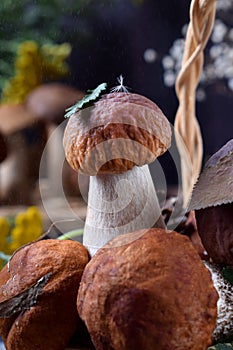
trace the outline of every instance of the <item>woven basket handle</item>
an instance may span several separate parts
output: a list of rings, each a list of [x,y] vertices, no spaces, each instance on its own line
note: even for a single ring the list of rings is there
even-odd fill
[[[183,205],[187,205],[191,195],[193,187],[197,179],[201,169],[203,154],[203,146],[201,133],[199,124],[196,118],[195,109],[196,89],[199,81],[203,66],[203,51],[207,43],[213,27],[216,9],[216,0],[192,0],[190,7],[190,22],[187,31],[181,69],[176,80],[176,93],[179,101],[179,105],[174,123],[177,146],[180,153],[181,159],[182,185],[183,189]]]

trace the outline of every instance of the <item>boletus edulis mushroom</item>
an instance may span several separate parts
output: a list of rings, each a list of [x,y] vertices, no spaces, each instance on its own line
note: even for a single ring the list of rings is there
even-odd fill
[[[40,121],[26,108],[25,104],[4,104],[0,106],[0,129],[7,144],[8,156],[1,166],[0,172],[1,180],[1,201],[6,204],[14,205],[18,204],[23,205],[33,203],[33,196],[38,178],[40,161],[46,141],[46,132],[44,124]]]
[[[118,91],[103,95],[92,107],[81,109],[71,115],[64,134],[64,146],[67,162],[78,172],[90,176],[90,180],[88,200],[88,207],[84,230],[83,242],[92,255],[109,240],[120,234],[154,226],[164,227],[161,212],[153,182],[147,165],[152,162],[169,148],[171,140],[171,130],[169,122],[156,104],[145,97],[138,94]]]
[[[212,343],[212,334],[216,324],[217,309],[216,305],[218,297],[209,272],[201,260],[190,240],[186,237],[174,232],[156,228],[120,235],[112,240],[97,252],[87,265],[83,274],[78,294],[77,305],[80,316],[84,321],[89,331],[96,350],[133,350],[137,349],[156,350],[205,350]]]
[[[197,183],[194,188],[189,209],[195,210],[196,221],[199,235],[200,235],[203,245],[211,258],[216,264],[233,266],[233,139],[227,143],[207,161],[203,171],[200,176]]]
[[[47,240],[41,240],[23,247],[14,254],[8,265],[3,268],[0,273],[0,334],[3,340],[7,350],[64,350],[70,339],[81,323],[76,306],[76,301],[79,285],[83,271],[89,259],[88,252],[84,246],[77,242],[69,240],[62,241],[58,240],[49,239]]]
[[[64,160],[63,157],[62,140],[64,129],[63,121],[64,123],[64,115],[65,109],[83,97],[83,92],[72,86],[63,83],[55,82],[39,85],[29,93],[25,102],[27,109],[33,113],[37,118],[45,123],[48,131],[48,136],[54,135],[49,140],[47,152],[49,152],[50,161],[47,166],[47,170],[51,183],[50,187],[53,193],[56,195],[58,194],[58,177],[57,175],[60,170],[60,159]],[[76,172],[70,167],[66,161],[63,163],[63,188],[66,195],[73,196],[81,195],[77,185]],[[61,124],[60,132],[58,127],[55,132],[54,134],[54,128]]]
[[[64,113],[65,109],[69,106],[73,104],[79,99],[83,98],[83,93],[79,90],[71,86],[55,82],[57,83],[51,83],[43,84],[37,87],[28,94],[26,101],[26,105],[27,109],[33,113],[40,121],[40,119],[48,123],[52,123],[59,124],[63,121]]]

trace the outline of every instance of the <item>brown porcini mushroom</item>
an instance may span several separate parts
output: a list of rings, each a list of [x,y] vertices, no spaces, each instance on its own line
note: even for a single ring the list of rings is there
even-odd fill
[[[64,125],[60,123],[64,122],[64,117],[65,109],[83,97],[84,94],[78,89],[72,86],[62,83],[54,82],[40,85],[31,91],[28,95],[26,101],[26,106],[37,118],[45,123],[47,127],[49,141],[47,149],[50,161],[47,165],[48,173],[48,177],[50,181],[50,187],[54,196],[58,195],[59,187],[57,174],[59,173],[61,164],[64,159],[62,144],[62,139],[64,131]],[[81,195],[78,186],[74,187],[77,182],[77,173],[69,166],[65,160],[63,167],[63,187],[66,194],[70,196],[74,196]],[[87,193],[88,182],[85,186]],[[60,129],[56,127],[60,124]],[[54,136],[50,138],[51,134]]]
[[[209,272],[205,267],[192,244],[188,238],[175,232],[154,228],[121,235],[109,242],[97,252],[87,265],[83,274],[78,294],[77,303],[79,314],[85,323],[90,334],[95,348],[99,350],[130,350],[141,349],[152,350],[156,349],[163,350],[171,349],[182,350],[205,350],[212,341],[212,334],[216,324],[217,304],[218,297]]]
[[[28,95],[25,103],[28,110],[32,112],[38,119],[42,119],[48,123],[59,124],[64,120],[64,113],[66,108],[73,104],[79,99],[83,98],[83,93],[79,90],[71,86],[61,83],[48,83],[39,86],[32,90]]]
[[[8,157],[1,165],[0,171],[1,181],[1,200],[7,204],[32,204],[33,191],[39,174],[39,167],[41,156],[46,140],[46,133],[44,125],[41,121],[38,121],[34,114],[27,110],[24,104],[20,104],[16,105],[12,104],[5,104],[0,106],[0,128],[8,147]]]
[[[0,273],[0,334],[5,344],[7,350],[64,350],[73,334],[81,322],[76,309],[76,301],[79,285],[84,268],[90,258],[85,247],[81,244],[77,242],[69,240],[62,241],[58,240],[48,239],[39,241],[23,247],[14,254],[8,266],[5,266]]]
[[[6,136],[8,136],[13,134],[30,126],[31,126],[37,122],[37,120],[34,114],[28,111],[25,105],[23,104],[2,104],[0,107],[0,122],[1,132]]]
[[[203,245],[211,258],[217,264],[233,266],[233,139],[228,142],[208,160],[194,188],[189,209],[195,210],[196,221],[199,235],[200,235]]]
[[[147,164],[152,162],[169,148],[171,140],[171,131],[169,122],[155,103],[145,97],[138,94],[123,92],[114,92],[104,95],[91,107],[80,110],[71,116],[65,130],[63,142],[67,161],[73,169],[83,174],[90,175],[90,181],[88,199],[88,207],[84,231],[83,243],[92,255],[109,240],[120,234],[130,232],[142,228],[148,228],[155,225],[164,227],[161,217],[161,212],[153,182]]]

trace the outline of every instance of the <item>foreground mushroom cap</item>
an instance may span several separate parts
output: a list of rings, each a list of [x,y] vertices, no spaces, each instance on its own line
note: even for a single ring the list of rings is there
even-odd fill
[[[67,161],[73,169],[82,173],[89,175],[122,173],[133,168],[134,165],[142,166],[153,161],[160,155],[164,153],[170,145],[171,139],[171,131],[169,122],[155,103],[141,95],[121,92],[116,92],[105,95],[91,107],[79,111],[71,116],[65,131],[64,138],[64,147]]]
[[[43,240],[24,247],[15,254],[10,262],[10,272],[6,265],[0,273],[0,333],[8,350],[63,350],[76,329],[79,321],[80,321],[76,309],[76,300],[79,284],[83,270],[88,261],[88,253],[84,246],[77,242],[71,241],[61,241],[60,240]]]
[[[119,236],[98,251],[85,268],[78,294],[77,304],[79,313],[86,325],[92,338],[93,343],[98,350],[130,350],[141,349],[152,350],[156,349],[165,350],[205,350],[210,345],[216,321],[216,315],[217,293],[213,285],[209,271],[206,269],[189,239],[175,232],[170,232],[160,229],[150,229]]]

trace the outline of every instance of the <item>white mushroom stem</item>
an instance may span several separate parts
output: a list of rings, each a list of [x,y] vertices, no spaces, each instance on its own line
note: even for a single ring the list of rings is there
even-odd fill
[[[141,229],[153,227],[166,227],[161,216],[161,211],[153,182],[150,173],[148,165],[141,167],[136,166],[132,169],[122,174],[110,175],[99,175],[90,177],[90,184],[88,198],[88,206],[86,220],[84,230],[83,243],[87,248],[92,256],[106,243],[113,238],[121,234],[127,233]]]

